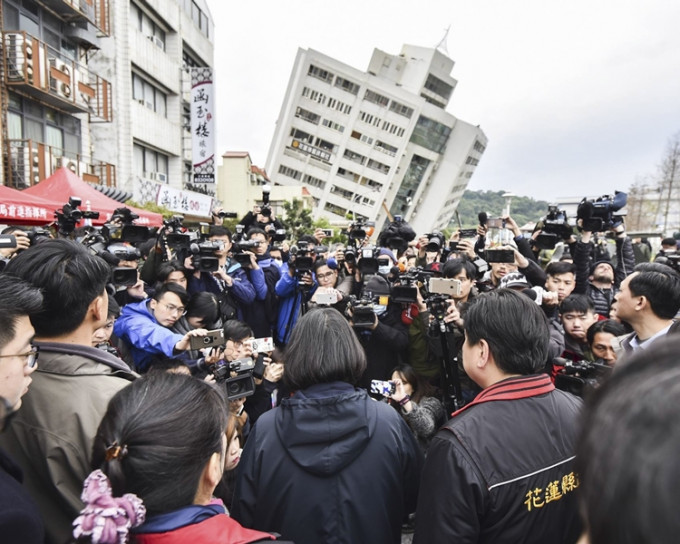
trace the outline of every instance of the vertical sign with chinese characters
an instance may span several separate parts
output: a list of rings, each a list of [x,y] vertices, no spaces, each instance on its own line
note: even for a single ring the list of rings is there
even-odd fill
[[[193,184],[215,184],[215,178],[214,134],[215,134],[214,112],[215,98],[213,94],[213,85],[212,68],[208,67],[191,68],[191,121],[192,143]]]

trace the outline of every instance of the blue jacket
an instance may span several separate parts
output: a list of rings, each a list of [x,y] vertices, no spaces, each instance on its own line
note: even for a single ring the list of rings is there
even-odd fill
[[[141,372],[146,372],[154,354],[163,354],[169,357],[173,357],[175,345],[183,338],[182,334],[177,334],[159,324],[148,307],[147,300],[136,303],[129,304],[123,307],[120,317],[116,321],[114,327],[114,334],[128,344],[137,370]]]
[[[297,283],[297,278],[290,276],[288,272],[288,264],[284,263],[280,268],[281,276],[276,284],[275,291],[279,298],[279,310],[276,331],[276,339],[278,344],[285,345],[288,341],[293,328],[298,318],[303,297],[303,291],[296,291]],[[304,302],[308,302],[315,291],[317,286],[315,279],[314,283],[305,298]]]
[[[248,269],[248,275],[256,293],[256,298],[253,303],[242,308],[243,319],[251,328],[256,338],[273,336],[272,332],[275,327],[278,314],[278,302],[275,290],[276,284],[280,278],[280,270],[268,255],[258,256],[258,264],[260,268],[256,270]]]

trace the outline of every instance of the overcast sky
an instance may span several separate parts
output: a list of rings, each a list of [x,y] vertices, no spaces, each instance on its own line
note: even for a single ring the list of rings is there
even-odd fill
[[[398,55],[403,43],[435,47],[451,25],[446,47],[455,64],[452,74],[459,82],[447,111],[464,120],[482,127],[490,142],[468,188],[503,190],[547,200],[560,196],[596,195],[627,189],[636,179],[654,173],[669,139],[680,131],[680,0],[432,0],[408,1],[344,0],[335,2],[312,0],[229,2],[225,0],[208,0],[216,27],[215,58],[217,93],[217,155],[230,151],[248,151],[254,163],[263,168],[298,47],[312,48],[365,72],[374,47]]]

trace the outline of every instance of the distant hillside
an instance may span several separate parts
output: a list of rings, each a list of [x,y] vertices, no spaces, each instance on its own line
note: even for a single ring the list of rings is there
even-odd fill
[[[474,191],[466,190],[457,209],[459,216],[464,228],[470,228],[478,225],[478,212],[485,211],[491,217],[499,217],[505,206],[504,191]],[[548,206],[548,201],[537,201],[529,197],[516,196],[512,198],[510,213],[517,224],[521,226],[528,222],[535,222],[546,214]],[[448,226],[455,229],[458,225],[455,220]]]

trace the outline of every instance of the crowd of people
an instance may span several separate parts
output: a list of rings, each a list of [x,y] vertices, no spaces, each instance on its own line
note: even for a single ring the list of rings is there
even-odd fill
[[[374,238],[363,221],[348,226],[345,241],[332,243],[322,228],[297,240],[284,241],[284,226],[269,209],[257,207],[231,232],[216,209],[212,223],[191,236],[175,220],[146,241],[99,240],[90,228],[76,228],[67,236],[36,236],[15,226],[3,231],[15,237],[15,247],[0,249],[5,266],[0,275],[0,532],[3,542],[195,542],[397,543],[403,532],[414,532],[413,542],[578,542],[672,542],[677,523],[668,511],[673,497],[676,394],[680,288],[676,240],[669,238],[655,258],[628,235],[622,220],[598,227],[582,221],[547,250],[543,241],[550,229],[540,222],[532,236],[523,235],[512,217],[504,217],[502,232],[481,220],[476,230],[417,234],[398,217]],[[627,458],[650,469],[634,471]]]

